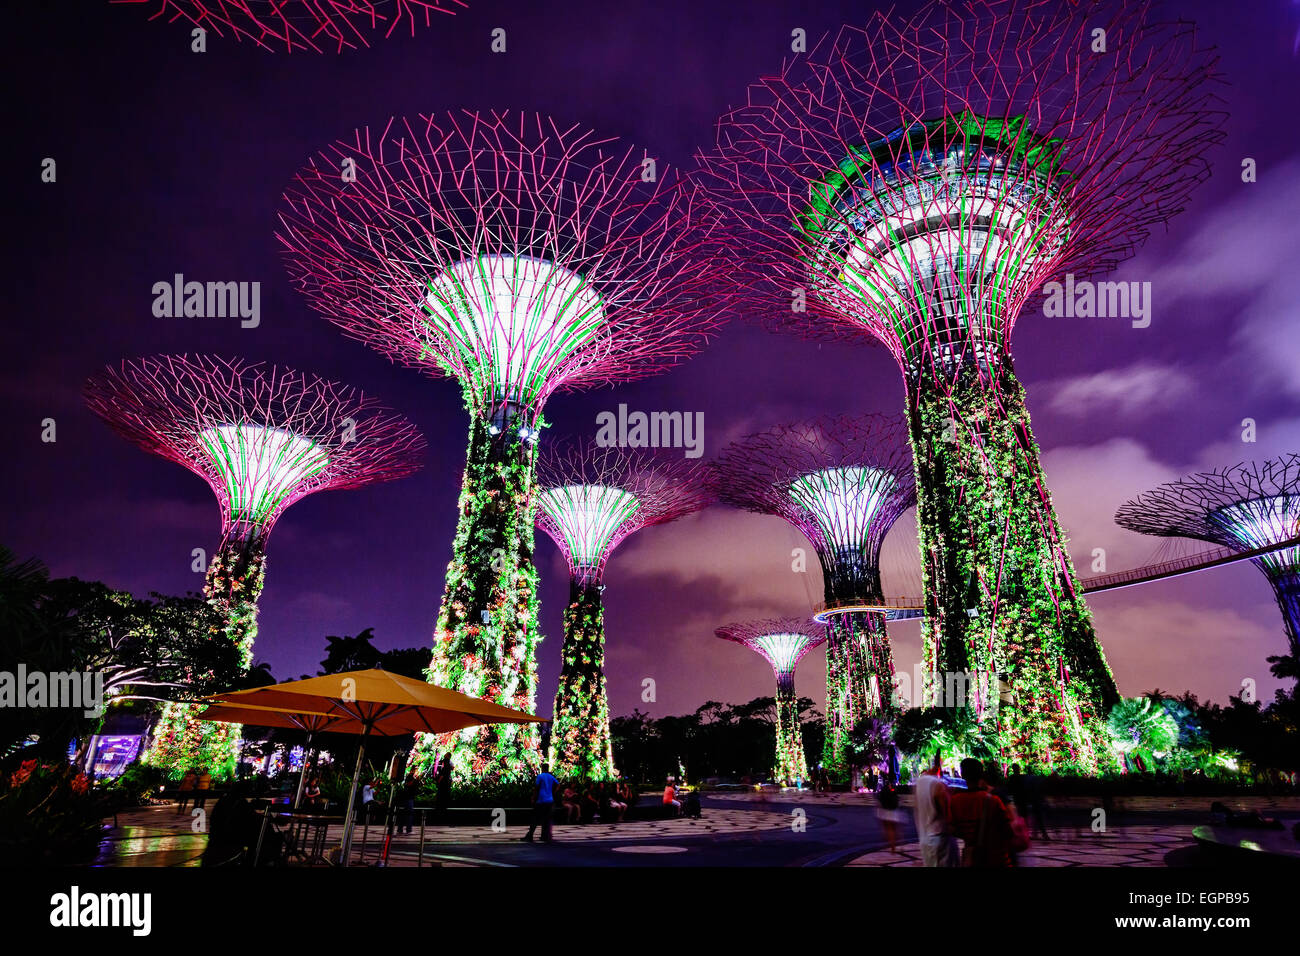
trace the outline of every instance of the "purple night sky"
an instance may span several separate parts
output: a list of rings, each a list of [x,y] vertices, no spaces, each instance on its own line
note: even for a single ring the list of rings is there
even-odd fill
[[[106,364],[145,354],[195,351],[273,361],[358,386],[414,420],[431,445],[424,471],[400,482],[309,497],[288,509],[271,538],[256,653],[282,680],[317,671],[326,636],[374,627],[380,648],[430,646],[452,539],[468,424],[456,384],[397,367],[315,315],[288,283],[273,234],[280,193],[309,154],[362,125],[383,125],[390,116],[456,109],[532,109],[643,145],[664,164],[687,164],[724,109],[743,100],[747,83],[778,66],[797,26],[810,38],[867,14],[866,3],[578,0],[564,5],[472,0],[469,12],[345,55],[272,54],[210,36],[207,54],[191,54],[186,26],[146,20],[148,8],[90,1],[70,15],[63,4],[23,4],[7,18],[5,61],[10,72],[10,288],[0,361],[3,520],[0,544],[47,562],[53,575],[98,580],[137,593],[199,591],[190,550],[217,546],[219,508],[201,479],[118,438],[80,403],[83,379]],[[1166,234],[1155,236],[1114,278],[1152,282],[1151,327],[1134,329],[1128,320],[1021,317],[1014,347],[1056,504],[1083,576],[1100,546],[1111,571],[1209,547],[1198,542],[1164,543],[1116,528],[1111,515],[1130,496],[1188,472],[1300,450],[1300,319],[1289,279],[1300,242],[1300,146],[1294,134],[1299,6],[1275,0],[1240,7],[1200,0],[1169,8],[1196,21],[1222,54],[1229,137],[1213,154],[1214,174]],[[781,520],[719,508],[635,535],[616,552],[605,575],[610,712],[683,713],[710,699],[737,702],[774,691],[770,669],[760,657],[713,637],[714,627],[734,620],[802,614],[822,595],[818,571],[791,572],[791,548],[809,546]],[[767,426],[833,412],[902,412],[902,380],[886,350],[872,345],[823,345],[769,334],[737,319],[694,361],[631,386],[553,397],[545,410],[553,436],[594,432],[597,413],[618,408],[704,412],[706,460],[732,439]],[[1262,573],[1244,564],[1097,596],[1090,601],[1100,638],[1125,696],[1157,688],[1224,701],[1251,677],[1267,699],[1276,687],[1263,658],[1287,650],[1281,621]],[[178,273],[199,281],[260,281],[261,326],[245,329],[234,319],[154,318],[151,286]],[[539,713],[550,715],[557,679],[567,569],[555,546],[539,532],[542,614]],[[914,517],[906,514],[884,546],[885,592],[920,593]],[[919,626],[892,625],[898,669],[910,671],[919,657]],[[824,659],[812,653],[799,669],[798,689],[823,702]],[[494,27],[507,29],[508,53],[488,51]],[[42,158],[57,160],[57,184],[39,181]],[[1241,182],[1243,158],[1257,160],[1258,182]],[[40,441],[42,419],[56,419],[57,443]],[[641,681],[655,679],[657,702],[641,702]],[[1244,418],[1257,422],[1257,443],[1242,443]]]

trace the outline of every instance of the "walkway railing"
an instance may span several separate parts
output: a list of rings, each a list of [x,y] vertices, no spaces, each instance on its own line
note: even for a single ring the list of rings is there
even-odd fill
[[[1112,590],[1234,563],[1258,557],[1300,545],[1300,537],[1283,542],[1245,551],[1220,547],[1160,563],[1105,575],[1100,575],[1081,579],[1083,590],[1088,593]]]
[[[1108,591],[1240,562],[1295,547],[1300,547],[1300,536],[1283,542],[1245,551],[1241,551],[1221,546],[1170,560],[1112,573],[1080,578],[1083,592],[1088,593]],[[881,605],[890,621],[923,616],[924,600],[916,595],[895,595],[884,598]],[[813,607],[814,614],[820,614],[828,609],[824,602]]]

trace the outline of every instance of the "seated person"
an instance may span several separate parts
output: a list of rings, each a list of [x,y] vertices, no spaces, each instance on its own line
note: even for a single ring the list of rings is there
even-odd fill
[[[602,793],[601,818],[607,822],[622,822],[627,810],[627,804],[618,799],[617,787],[610,785],[602,786]]]
[[[600,810],[600,800],[594,783],[589,783],[583,791],[580,802],[582,824],[593,822]]]
[[[275,865],[280,863],[285,844],[285,837],[275,825],[267,826],[263,832],[263,817],[246,801],[244,784],[237,784],[214,803],[209,824],[208,842],[201,860],[203,866],[219,865],[237,862],[243,865],[252,865],[260,836],[262,843],[259,860],[261,865]]]
[[[563,814],[564,822],[571,824],[578,822],[580,816],[579,795],[572,785],[566,785],[561,796],[561,809]]]
[[[325,803],[319,783],[318,777],[311,777],[307,783],[303,794],[302,807],[307,810],[318,810],[323,809]]]
[[[663,794],[663,806],[671,808],[671,815],[675,817],[679,815],[681,808],[681,801],[677,799],[676,790],[674,783],[674,778],[669,776]]]
[[[625,780],[619,782],[617,786],[617,793],[618,799],[630,808],[637,803],[638,795],[628,782]]]
[[[697,790],[691,789],[686,795],[684,811],[684,815],[690,818],[697,819],[701,818],[702,813],[699,794]]]

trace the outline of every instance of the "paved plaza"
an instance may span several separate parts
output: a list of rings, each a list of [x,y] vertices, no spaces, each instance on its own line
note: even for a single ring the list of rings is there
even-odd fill
[[[701,865],[740,866],[920,866],[911,819],[901,827],[897,852],[891,852],[877,819],[875,798],[861,793],[750,792],[706,794],[702,819],[631,820],[623,823],[555,824],[553,845],[521,842],[523,826],[427,826],[423,834],[397,835],[389,848],[389,866]],[[1100,801],[1090,797],[1053,798],[1049,816],[1050,840],[1036,839],[1018,862],[1029,867],[1121,866],[1132,867],[1199,865],[1192,829],[1207,820],[1210,798],[1149,796],[1115,799],[1104,831],[1092,830],[1093,811]],[[120,813],[115,828],[107,831],[97,864],[111,866],[198,866],[207,835],[193,832],[191,815],[175,813],[175,804],[167,803]],[[1237,811],[1257,810],[1291,824],[1300,817],[1300,797],[1241,797],[1222,800]],[[354,849],[361,862],[373,864],[382,851],[382,827],[357,828]],[[337,823],[325,833],[324,846],[337,845],[342,835]],[[911,794],[903,794],[903,806],[911,808]]]

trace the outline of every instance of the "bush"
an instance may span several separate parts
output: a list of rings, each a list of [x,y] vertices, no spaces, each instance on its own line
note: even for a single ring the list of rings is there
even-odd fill
[[[122,774],[105,786],[104,790],[119,808],[146,805],[158,795],[159,789],[163,784],[169,782],[168,774],[163,768],[144,764],[137,761],[128,766]]]
[[[89,789],[89,781],[79,769],[67,764],[40,764],[35,760],[27,760],[5,780],[0,795],[0,864],[33,863],[52,865],[86,862],[93,858],[99,842],[100,825],[105,805],[103,798]]]
[[[460,785],[453,785],[448,806],[457,807],[526,807],[532,805],[533,781],[508,783],[504,782]],[[433,804],[436,793],[436,787],[429,787],[427,791],[428,803]],[[426,795],[423,791],[416,803],[422,803]]]

